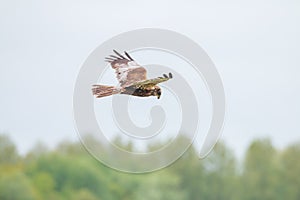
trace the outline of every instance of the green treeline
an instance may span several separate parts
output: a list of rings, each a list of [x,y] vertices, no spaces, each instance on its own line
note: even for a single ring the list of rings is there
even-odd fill
[[[251,143],[244,157],[238,161],[231,150],[224,143],[219,142],[209,156],[205,159],[199,161],[193,148],[186,152],[183,157],[167,168],[153,173],[135,175],[118,172],[103,165],[88,154],[80,143],[63,142],[54,150],[47,150],[42,144],[38,144],[25,156],[20,156],[17,152],[16,147],[6,135],[0,135],[0,200],[124,200],[221,200],[225,199],[232,200],[265,200],[300,199],[300,144],[292,145],[282,150],[275,149],[269,139],[256,140]]]

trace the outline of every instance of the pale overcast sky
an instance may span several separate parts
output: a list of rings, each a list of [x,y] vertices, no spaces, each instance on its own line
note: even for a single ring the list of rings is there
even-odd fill
[[[18,0],[8,1],[0,0],[0,132],[9,134],[22,153],[29,149],[40,139],[51,147],[63,139],[78,140],[74,127],[72,108],[72,99],[74,84],[81,65],[92,50],[111,37],[126,31],[145,27],[170,29],[186,35],[203,47],[216,65],[224,84],[227,100],[227,115],[222,137],[237,154],[244,151],[248,144],[255,138],[270,137],[275,145],[281,148],[295,141],[300,141],[300,77],[300,0],[238,1],[207,1],[185,0],[161,1],[157,0],[147,1],[128,1],[70,0],[62,1]]]

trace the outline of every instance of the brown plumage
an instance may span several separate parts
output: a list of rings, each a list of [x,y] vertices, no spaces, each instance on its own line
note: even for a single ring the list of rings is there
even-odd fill
[[[162,82],[167,81],[173,77],[171,73],[167,75],[163,73],[163,77],[160,77],[152,79],[147,79],[147,72],[145,68],[137,64],[131,56],[126,52],[124,52],[125,56],[121,55],[120,53],[115,50],[112,51],[117,55],[110,55],[110,57],[106,57],[105,60],[110,63],[113,69],[115,69],[116,76],[120,85],[116,86],[93,85],[92,91],[96,98],[99,98],[116,94],[124,94],[142,97],[155,96],[159,99],[161,95],[161,88],[156,85]]]

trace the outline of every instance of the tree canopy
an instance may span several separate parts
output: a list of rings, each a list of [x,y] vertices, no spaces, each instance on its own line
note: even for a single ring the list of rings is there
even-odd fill
[[[219,142],[207,158],[199,160],[192,146],[180,159],[170,166],[156,172],[144,174],[129,174],[116,171],[105,166],[96,160],[86,152],[80,143],[64,141],[53,150],[49,150],[38,144],[24,156],[19,155],[13,142],[5,135],[0,135],[0,200],[50,200],[54,199],[63,200],[71,199],[78,200],[157,200],[161,199],[168,200],[186,199],[193,200],[199,199],[212,200],[228,199],[232,200],[277,199],[300,199],[300,152],[300,145],[296,144],[289,146],[282,150],[276,149],[269,139],[259,139],[252,142],[249,146],[242,160],[237,160],[232,150],[223,142]]]

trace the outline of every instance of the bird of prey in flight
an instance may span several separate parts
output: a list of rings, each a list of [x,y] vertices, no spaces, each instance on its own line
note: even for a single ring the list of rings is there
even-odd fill
[[[163,73],[163,77],[159,77],[152,79],[147,79],[147,72],[145,68],[136,63],[132,57],[125,51],[123,55],[115,50],[112,51],[116,54],[105,58],[107,62],[111,63],[111,66],[115,71],[119,84],[117,86],[97,85],[99,84],[93,85],[92,91],[96,98],[99,98],[116,94],[124,94],[142,97],[155,96],[159,99],[161,95],[161,88],[157,84],[167,81],[172,78],[172,74],[170,73],[167,75]]]

